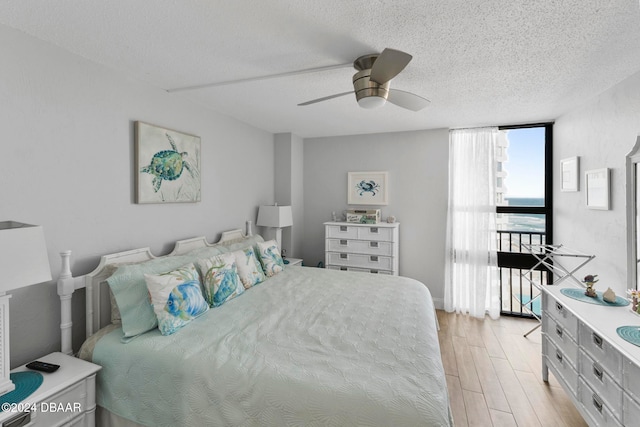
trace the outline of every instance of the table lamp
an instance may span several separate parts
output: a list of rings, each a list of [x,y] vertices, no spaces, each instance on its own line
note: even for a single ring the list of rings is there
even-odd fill
[[[291,226],[293,225],[292,212],[291,206],[278,206],[277,204],[273,206],[260,206],[259,209],[258,218],[256,223],[258,226],[262,226],[276,228],[276,237],[275,239],[279,248],[282,249],[281,243],[282,237],[282,228]]]
[[[10,378],[9,325],[9,298],[12,296],[5,293],[12,290],[52,280],[43,230],[41,226],[31,225],[13,221],[0,221],[0,228],[0,356],[0,396],[5,394],[15,389],[15,385]]]

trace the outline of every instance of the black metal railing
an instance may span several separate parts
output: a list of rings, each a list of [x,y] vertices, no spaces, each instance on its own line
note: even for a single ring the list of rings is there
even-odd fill
[[[501,289],[501,314],[525,317],[533,317],[529,310],[531,310],[539,316],[541,300],[538,296],[540,292],[533,283],[539,286],[547,284],[547,270],[543,267],[532,269],[535,265],[537,260],[521,244],[546,244],[546,236],[544,232],[539,232],[504,230],[499,230],[498,235],[498,255],[499,277]],[[525,309],[521,304],[525,304]]]

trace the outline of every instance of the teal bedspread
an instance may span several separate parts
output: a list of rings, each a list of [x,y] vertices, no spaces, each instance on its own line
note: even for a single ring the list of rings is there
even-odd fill
[[[163,336],[155,329],[126,344],[121,343],[121,328],[111,332],[98,341],[93,352],[93,361],[102,366],[97,383],[97,404],[121,416],[147,426],[221,426],[312,425],[450,426],[451,422],[445,377],[441,361],[432,299],[426,287],[413,279],[292,266],[223,305],[213,309],[173,335]]]

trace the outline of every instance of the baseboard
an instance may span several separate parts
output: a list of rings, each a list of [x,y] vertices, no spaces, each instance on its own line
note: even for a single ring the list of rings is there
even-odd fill
[[[435,308],[440,310],[444,310],[444,300],[441,298],[433,298],[432,297]]]

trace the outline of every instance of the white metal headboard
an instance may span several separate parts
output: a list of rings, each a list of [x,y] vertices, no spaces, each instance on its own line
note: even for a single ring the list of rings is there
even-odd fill
[[[62,352],[66,354],[72,354],[72,309],[71,302],[74,291],[82,288],[86,288],[86,334],[87,338],[98,330],[104,322],[102,318],[101,305],[102,298],[108,297],[108,288],[101,286],[114,271],[117,264],[142,262],[156,258],[147,247],[102,256],[98,266],[91,272],[83,276],[73,277],[70,268],[70,261],[71,251],[65,251],[60,253],[62,261],[61,273],[57,283],[58,293],[61,303],[61,344]],[[212,244],[206,241],[206,237],[199,237],[177,241],[172,252],[166,256],[182,255],[195,249],[223,244],[229,244],[243,239],[247,237],[240,228],[223,232],[219,241]]]

